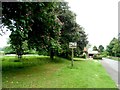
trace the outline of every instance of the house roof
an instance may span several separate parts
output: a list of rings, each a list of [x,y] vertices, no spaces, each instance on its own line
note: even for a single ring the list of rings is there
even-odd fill
[[[86,47],[85,46],[83,51],[88,51]]]
[[[100,52],[96,51],[89,51],[88,54],[98,54]]]

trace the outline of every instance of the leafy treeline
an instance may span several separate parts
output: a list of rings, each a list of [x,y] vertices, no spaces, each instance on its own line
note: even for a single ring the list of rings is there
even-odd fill
[[[117,38],[113,38],[110,42],[106,49],[106,51],[107,51],[109,56],[111,56],[120,57],[120,42]]]
[[[83,27],[82,27],[76,23],[76,14],[69,10],[69,7],[67,2],[3,2],[2,5],[3,10],[2,11],[2,18],[3,26],[7,26],[7,27],[11,32],[10,39],[10,43],[15,52],[17,52],[17,54],[22,52],[25,51],[25,46],[27,50],[28,49],[34,49],[40,53],[44,53],[51,56],[52,59],[54,55],[54,54],[67,58],[69,57],[70,50],[68,46],[69,42],[77,42],[78,44],[77,49],[74,51],[78,54],[80,54],[88,42],[87,39],[87,35],[86,35],[84,30]]]
[[[102,52],[104,51],[104,47],[101,45],[99,45],[98,49],[97,46],[95,46],[93,47],[93,51],[97,51],[101,53]]]

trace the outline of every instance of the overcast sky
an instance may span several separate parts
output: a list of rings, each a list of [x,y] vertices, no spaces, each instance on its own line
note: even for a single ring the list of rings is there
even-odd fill
[[[96,45],[97,46],[101,45],[105,46],[109,44],[109,43],[112,39],[113,37],[117,37],[118,33],[118,1],[120,0],[65,0],[69,2],[69,6],[70,6],[72,11],[77,15],[76,19],[77,23],[81,25],[81,26],[85,28],[86,35],[87,33],[88,35],[88,40],[91,45],[92,43],[92,46]],[[0,47],[4,47],[7,43],[7,39],[9,36],[9,31],[6,35],[2,36],[0,36]]]
[[[7,31],[2,37],[0,34],[0,48],[4,48],[2,47],[7,46],[7,42],[9,38],[10,32],[11,31]],[[1,30],[0,32],[1,34]],[[5,29],[6,31],[6,28]]]
[[[119,0],[65,0],[69,2],[69,6],[70,6],[72,11],[77,14],[76,20],[78,24],[79,24],[84,27],[86,32],[88,35],[88,39],[90,43],[90,45],[91,43],[93,47],[95,45],[97,46],[101,45],[105,46],[109,44],[109,43],[112,39],[113,37],[117,37],[118,33],[118,4]]]

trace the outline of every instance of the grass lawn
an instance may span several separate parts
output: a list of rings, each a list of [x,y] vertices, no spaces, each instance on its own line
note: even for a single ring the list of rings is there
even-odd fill
[[[13,61],[18,59],[14,57],[5,57],[1,59],[0,60],[2,60],[2,70],[3,68],[2,75],[2,87],[5,88],[116,88],[115,82],[111,79],[102,66],[99,61],[89,60],[84,60],[74,61],[74,66],[75,67],[71,68],[71,61],[68,61],[68,60],[56,57],[54,62],[52,61],[50,61],[49,57],[40,56],[32,57],[34,56],[29,57],[24,57],[23,58],[22,62],[15,62]]]
[[[114,60],[120,61],[120,57],[114,57],[110,56],[106,58],[108,58]]]

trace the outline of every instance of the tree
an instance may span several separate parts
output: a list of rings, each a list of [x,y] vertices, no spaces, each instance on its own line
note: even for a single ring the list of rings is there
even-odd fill
[[[29,49],[35,49],[39,52],[43,51],[48,53],[48,56],[49,54],[52,60],[54,55],[54,53],[66,55],[67,58],[68,54],[69,52],[70,54],[70,50],[68,46],[68,43],[73,41],[77,42],[78,46],[77,50],[81,52],[88,42],[87,39],[87,35],[86,35],[84,30],[81,26],[77,24],[75,19],[76,17],[76,15],[71,11],[69,9],[68,3],[64,2],[36,2],[38,3],[32,2],[24,2],[20,3],[20,2],[15,3],[11,2],[3,2],[2,7],[3,9],[2,14],[2,18],[3,26],[7,26],[8,30],[9,28],[11,32],[10,38],[12,46],[16,51],[18,53],[22,52],[22,54],[24,50],[23,46],[24,42],[27,42],[27,45]]]
[[[6,46],[1,50],[3,50],[5,54],[14,54],[15,52],[12,48],[11,46]]]
[[[120,54],[119,43],[118,39],[115,39],[114,41],[114,45],[112,49],[112,53],[113,52],[115,57],[118,56],[120,56]]]
[[[99,45],[99,49],[101,53],[102,52],[104,51],[104,47],[101,45]]]
[[[108,46],[107,47],[106,51],[108,52],[110,56],[116,56],[120,57],[120,51],[119,46],[120,48],[120,43],[118,39],[117,38],[113,38],[110,42]]]
[[[74,13],[71,11],[69,9],[68,3],[64,2],[61,2],[63,3],[59,5],[59,13],[58,17],[63,24],[62,31],[61,29],[61,34],[60,41],[59,41],[61,45],[61,50],[62,48],[60,55],[63,57],[69,58],[69,54],[71,54],[71,51],[68,46],[69,42],[77,42],[77,49],[75,51],[75,55],[80,54],[83,50],[83,49],[86,45],[88,43],[87,39],[87,35],[86,35],[84,30],[83,27],[82,27],[76,23],[76,17],[75,13]]]
[[[93,51],[98,51],[97,47],[95,45],[93,48]]]
[[[2,19],[2,21],[4,24],[5,27],[7,25],[8,27],[12,32],[10,36],[11,40],[11,43],[14,47],[18,53],[23,51],[22,46],[23,43],[26,39],[28,42],[29,49],[30,48],[36,48],[36,50],[40,51],[42,46],[42,49],[49,50],[49,48],[56,48],[59,46],[58,39],[59,41],[59,36],[61,25],[60,21],[58,20],[56,12],[54,12],[57,5],[55,2],[48,2],[50,3],[44,2],[34,3],[28,2],[18,3],[20,2],[15,3],[11,2],[6,2],[2,4],[3,8]]]

